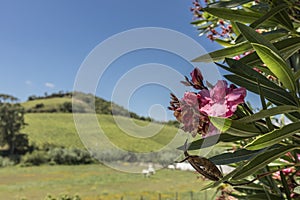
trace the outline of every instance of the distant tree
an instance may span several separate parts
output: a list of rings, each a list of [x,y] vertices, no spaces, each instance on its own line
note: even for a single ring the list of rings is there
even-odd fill
[[[28,142],[26,141],[20,142],[20,139],[24,139],[27,140],[27,138],[25,137],[18,137],[21,135],[20,130],[25,126],[24,115],[25,112],[23,107],[18,103],[16,102],[17,98],[14,97],[9,95],[0,94],[0,144],[1,146],[8,145],[10,154],[13,154],[16,148],[17,144],[28,144]]]
[[[60,107],[60,111],[64,112],[68,112],[68,113],[72,112],[72,103],[70,102],[64,102]]]
[[[37,99],[37,96],[36,95],[32,95],[28,97],[28,101],[31,101]]]

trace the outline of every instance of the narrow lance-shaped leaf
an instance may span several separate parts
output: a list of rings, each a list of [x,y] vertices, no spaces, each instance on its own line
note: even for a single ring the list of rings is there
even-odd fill
[[[239,61],[231,59],[226,59],[226,61],[230,67],[230,68],[227,67],[218,63],[215,63],[219,66],[224,69],[228,71],[237,74],[235,75],[225,75],[226,78],[230,81],[240,86],[244,87],[248,90],[256,93],[259,94],[258,88],[257,85],[257,80],[255,79],[260,79],[261,87],[266,97],[271,101],[277,105],[287,104],[288,105],[297,105],[297,103],[292,99],[294,99],[292,95],[288,92],[274,83],[269,80],[265,77],[259,73],[258,73],[252,69],[250,67]]]
[[[280,25],[290,31],[295,32],[292,22],[288,14],[286,9],[284,10],[283,10],[276,15],[275,17]]]
[[[283,5],[279,5],[273,8],[265,14],[260,18],[251,24],[250,27],[255,28],[261,24],[265,21],[269,19],[278,13],[287,8],[287,5],[285,4],[281,4]]]
[[[252,150],[256,150],[267,147],[280,142],[281,140],[286,138],[300,131],[300,122],[294,122],[296,123],[292,123],[285,126],[280,129],[275,130],[269,133],[263,135],[259,137],[246,146],[247,149]]]
[[[276,105],[285,105],[283,104],[290,105],[296,105],[295,100],[294,102],[292,98],[287,98],[287,97],[283,95],[286,93],[279,93],[275,91],[277,90],[273,90],[266,86],[261,86],[266,98],[270,101]],[[231,75],[232,74],[228,75],[224,75],[225,78],[230,81],[242,87],[244,87],[248,90],[250,91],[258,94],[257,82],[256,82],[251,79],[247,77],[243,76]],[[292,95],[288,95],[289,97]]]
[[[279,51],[274,47],[274,45],[260,34],[258,33],[252,28],[248,26],[237,22],[238,23],[236,23],[238,27],[241,32],[241,33],[246,39],[247,40],[251,43],[257,43],[265,46],[269,48],[274,52],[279,55]]]
[[[278,148],[263,152],[263,153],[257,155],[247,162],[246,164],[242,166],[234,172],[233,178],[234,180],[238,180],[246,177],[253,174],[260,169],[261,169],[274,160],[280,157],[288,152],[293,150],[295,149],[299,149],[300,147],[291,145],[287,145],[289,146],[283,146]]]
[[[288,184],[286,180],[286,178],[282,171],[280,171],[280,176],[281,180],[284,190],[285,193],[288,200],[291,200],[290,196],[291,194],[290,195],[290,190]]]
[[[266,103],[264,95],[261,88],[260,81],[258,78],[257,81],[259,93],[260,98],[263,110],[267,110],[268,106],[267,108],[267,103]],[[271,121],[270,117],[267,117],[265,118],[266,124],[269,130],[273,130],[274,128],[274,127]]]
[[[254,49],[260,58],[268,67],[272,73],[276,75],[286,88],[287,88],[291,91],[295,91],[295,84],[293,74],[291,70],[287,65],[281,56],[280,53],[275,47],[272,43],[267,40],[253,29],[252,28],[240,23],[236,23],[244,37],[251,43]]]
[[[231,8],[243,5],[243,4],[253,1],[251,0],[233,0],[229,1],[220,1],[212,3],[211,3],[207,6],[211,7],[215,7],[224,8],[224,7]]]
[[[259,151],[250,151],[245,149],[241,149],[231,153],[225,153],[214,156],[209,158],[211,161],[217,165],[226,165],[239,162],[241,161],[248,160],[252,157],[259,153]]]
[[[192,60],[194,62],[211,62],[211,60],[215,61],[219,61],[222,60],[227,57],[232,57],[243,53],[252,50],[253,48],[248,41],[245,41],[238,44],[232,45],[234,44],[228,44],[224,41],[218,40],[215,41],[222,43],[220,44],[228,47],[223,49],[222,49],[211,52],[207,54],[202,55]],[[287,58],[300,49],[300,37],[296,37],[298,38],[290,38],[276,42],[273,44],[280,52],[283,56],[285,58]],[[255,52],[254,52],[240,59],[244,63],[253,65],[256,64],[260,64],[261,62],[259,58]],[[281,37],[287,35],[284,33],[273,33],[275,34],[270,34],[265,36],[265,38],[269,41],[277,40]]]
[[[226,165],[243,161],[248,160],[260,153],[267,150],[279,148],[279,147],[283,145],[277,145],[278,144],[271,146],[271,147],[259,150],[255,150],[253,151],[245,149],[239,149],[233,152],[224,153],[208,158],[217,165]],[[285,163],[284,163],[285,165],[287,164]]]
[[[263,62],[267,65],[271,72],[277,76],[284,86],[292,92],[295,91],[295,85],[294,78],[293,74],[291,70],[287,65],[285,61],[281,58],[281,56],[277,54],[271,49],[267,47],[260,44],[254,43],[252,45],[256,51],[256,52]]]
[[[216,135],[215,135],[199,139],[194,141],[189,144],[188,145],[188,150],[196,150],[209,147],[214,145],[220,142],[233,142],[238,141],[242,139],[245,139],[245,137],[242,137],[234,136],[224,133]],[[185,146],[183,145],[177,148],[177,149],[181,150],[185,150]]]
[[[296,82],[299,78],[300,80],[300,70],[298,71],[294,74],[295,78],[295,80]]]
[[[218,129],[223,133],[226,133],[234,136],[243,137],[249,137],[259,135],[261,132],[262,134],[262,130],[257,127],[253,124],[250,124],[240,123],[235,120],[233,120],[226,118],[214,117],[210,117],[210,122]]]
[[[223,49],[212,52],[208,54],[202,55],[192,60],[192,62],[207,62],[223,60],[226,57],[232,57],[243,53],[248,51],[252,49],[252,47],[250,43],[248,42],[244,42],[233,46]]]
[[[277,115],[279,114],[283,114],[293,112],[300,112],[300,108],[295,106],[285,105],[281,105],[283,106],[279,106],[265,110],[262,110],[257,113],[254,114],[250,116],[247,116],[237,121],[247,123],[256,121],[261,119],[264,118]]]
[[[258,19],[262,16],[262,14],[257,12],[256,13],[252,12],[248,12],[243,10],[235,10],[224,8],[204,8],[204,11],[209,13],[210,14],[220,18],[228,20],[237,21],[244,23],[251,23]],[[279,23],[275,20],[272,19],[267,21],[264,23],[270,25],[275,25],[275,26]]]

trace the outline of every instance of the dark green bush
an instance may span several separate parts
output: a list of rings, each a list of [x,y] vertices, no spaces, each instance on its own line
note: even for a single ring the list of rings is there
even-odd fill
[[[58,147],[51,149],[48,152],[49,157],[51,158],[51,162],[58,164],[74,165],[83,164],[88,164],[93,162],[93,161],[90,155],[86,150],[76,149],[77,148],[70,149],[66,149]]]
[[[40,150],[36,150],[34,151],[26,154],[22,157],[22,161],[21,161],[23,165],[24,166],[39,165],[48,163],[50,160],[48,153],[44,151]]]
[[[76,195],[72,196],[66,194],[62,194],[64,195],[60,195],[59,197],[54,197],[51,195],[47,195],[47,197],[43,200],[81,200],[80,196]]]
[[[33,152],[29,153],[28,153],[22,157],[22,166],[26,166],[37,165],[45,164],[56,165],[56,164],[61,165],[73,165],[86,164],[93,163],[94,161],[90,155],[86,150],[77,149],[75,148],[71,149],[67,149],[62,147],[56,147],[52,145],[47,145],[44,149],[38,150],[34,150]]]

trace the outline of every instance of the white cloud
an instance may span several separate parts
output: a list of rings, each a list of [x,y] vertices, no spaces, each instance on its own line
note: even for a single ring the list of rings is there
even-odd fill
[[[51,89],[52,89],[56,86],[52,83],[47,82],[46,81],[45,86]]]

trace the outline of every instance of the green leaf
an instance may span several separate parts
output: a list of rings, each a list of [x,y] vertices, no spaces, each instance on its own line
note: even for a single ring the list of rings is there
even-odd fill
[[[236,21],[244,23],[251,23],[262,17],[262,14],[257,12],[249,12],[242,10],[235,10],[223,8],[204,8],[204,11],[219,18],[225,19],[227,20]],[[275,26],[278,24],[277,21],[272,19],[273,20],[269,20],[266,22],[265,23],[269,25],[273,25]]]
[[[226,133],[234,136],[243,137],[249,137],[258,135],[261,133],[262,133],[260,129],[253,124],[249,124],[241,123],[235,120],[232,120],[228,118],[214,117],[208,117],[210,118],[210,122],[219,130],[223,133]]]
[[[300,37],[296,37],[292,38],[288,38],[284,40],[274,43],[275,47],[279,50],[282,56],[285,60],[292,56],[295,53],[300,49]]]
[[[258,154],[260,152],[258,151],[251,151],[244,149],[240,149],[232,153],[225,153],[214,156],[210,158],[209,158],[214,164],[219,165],[226,165],[239,162],[241,161],[248,160],[252,157]]]
[[[209,7],[213,7],[222,8],[226,7],[227,8],[231,8],[243,5],[243,4],[253,1],[251,0],[231,0],[229,1],[221,1],[208,4]]]
[[[228,46],[227,48],[222,49],[211,52],[207,54],[202,55],[192,60],[192,62],[205,62],[218,61],[222,60],[227,57],[232,57],[237,55],[242,54],[253,49],[249,42],[245,41],[234,45],[231,45],[223,42],[221,45]],[[295,52],[300,49],[300,39],[299,37],[297,38],[291,38],[281,41],[277,43],[274,43],[275,47],[279,49],[281,53],[285,56],[291,56],[290,54]],[[258,56],[255,52],[252,53],[242,58],[241,61],[247,64],[253,65],[257,65],[262,63]],[[283,33],[275,33],[273,34],[267,35],[265,38],[270,41],[278,39],[282,37]]]
[[[224,77],[228,79],[230,81],[240,86],[244,87],[248,90],[253,92],[259,94],[257,83],[256,79],[259,79],[261,86],[261,88],[266,98],[268,99],[277,105],[283,105],[281,104],[292,105],[297,105],[297,103],[293,100],[293,96],[285,90],[280,87],[273,82],[269,80],[265,77],[248,66],[239,61],[236,61],[232,59],[226,59],[227,62],[230,67],[230,68],[227,67],[218,63],[215,63],[219,66],[224,69],[228,71],[237,74],[235,75],[225,75]]]
[[[214,40],[214,41],[221,45],[221,46],[226,47],[226,48],[235,46],[236,45],[232,44],[230,40],[225,40],[217,38]]]
[[[207,62],[223,60],[226,57],[232,57],[243,53],[248,51],[252,49],[252,45],[247,42],[242,42],[244,43],[240,43],[231,47],[226,48],[212,52],[211,53],[202,55],[192,60],[192,62]]]
[[[282,27],[286,28],[286,29],[291,31],[294,32],[294,28],[291,20],[286,10],[282,10],[282,11],[275,16],[275,17],[280,25],[282,25]]]
[[[231,20],[230,23],[232,26],[232,30],[235,35],[240,35],[240,32],[237,26],[235,21],[233,20]]]
[[[238,23],[236,23],[239,29],[240,30],[242,35],[251,43],[257,43],[265,46],[269,48],[274,52],[279,55],[280,55],[279,51],[274,47],[275,46],[260,34],[258,33],[252,28],[248,26],[237,22]]]
[[[288,200],[291,200],[290,195],[290,190],[288,184],[286,180],[286,178],[282,171],[280,171],[280,176],[281,180],[284,190],[285,193]]]
[[[263,110],[266,110],[268,108],[266,103],[265,98],[260,86],[260,81],[258,78],[257,80],[259,92],[259,94]],[[271,121],[270,117],[267,117],[265,118],[266,124],[269,130],[273,130],[274,128],[274,127]]]
[[[287,8],[287,5],[286,4],[282,4],[282,5],[277,6],[273,8],[265,14],[260,18],[258,19],[250,25],[250,27],[255,28],[257,27],[265,21],[269,19],[278,13]]]
[[[293,150],[295,149],[299,149],[300,147],[295,146],[291,145],[287,145],[289,146],[284,146],[274,149],[269,150],[257,155],[240,167],[238,168],[233,176],[233,179],[236,180],[242,179],[253,174],[260,169],[261,169],[274,160],[280,157],[288,152]]]
[[[202,20],[198,20],[191,22],[191,24],[196,26],[200,26],[207,23],[209,21],[206,19]]]
[[[296,186],[298,187],[295,187],[293,192],[297,194],[300,194],[300,186]]]
[[[291,91],[295,91],[295,85],[292,71],[288,67],[285,62],[281,57],[280,52],[276,49],[274,45],[267,40],[261,35],[254,30],[252,28],[240,23],[237,23],[237,25],[243,35],[252,45],[256,52],[260,58],[268,67],[272,73],[276,75],[286,88],[287,88]]]
[[[300,80],[300,70],[299,70],[294,74],[295,80],[296,82],[299,78]]]
[[[284,60],[286,60],[290,57],[300,49],[300,37],[296,37],[294,38],[290,38],[282,40],[278,42],[273,43],[274,46],[278,49]],[[240,59],[240,61],[246,64],[253,66],[262,64],[261,60],[255,52],[252,53]]]
[[[252,191],[254,190],[258,192],[258,193],[266,191],[265,190],[265,188],[261,185],[253,183],[250,184],[238,186],[235,186],[235,189],[242,192],[242,190],[252,190]]]
[[[272,145],[281,142],[281,140],[286,138],[300,131],[300,122],[294,122],[296,123],[292,123],[285,126],[280,129],[275,130],[269,133],[263,135],[259,137],[247,145],[244,147],[250,150],[256,150],[271,146]]]
[[[225,59],[225,60],[228,65],[229,65],[231,69],[234,69],[236,74],[245,75],[253,78],[252,80],[257,82],[258,79],[261,85],[263,85],[267,86],[270,88],[278,90],[285,91],[285,90],[280,87],[273,82],[268,79],[263,75],[254,70],[251,66],[247,65],[242,62],[241,61],[228,58]]]
[[[300,110],[300,108],[295,106],[285,105],[281,105],[283,106],[279,106],[265,110],[262,110],[257,113],[254,114],[250,116],[247,116],[237,121],[247,123],[256,121],[261,119],[264,118],[277,115],[279,114],[283,114],[293,112],[299,112]]]
[[[295,91],[296,88],[293,74],[291,70],[287,65],[285,61],[282,59],[280,55],[276,53],[277,49],[275,52],[271,49],[267,47],[260,44],[254,43],[253,42],[253,46],[256,51],[256,52],[261,59],[267,66],[273,74],[275,74],[285,87],[291,91],[291,92]]]
[[[188,144],[188,150],[196,150],[209,147],[214,145],[220,142],[233,142],[238,141],[242,139],[244,139],[244,137],[240,137],[234,136],[224,133],[222,134],[221,134],[210,136],[205,138],[201,138],[201,139],[193,141],[192,143]],[[184,144],[183,146],[178,147],[177,149],[181,150],[185,150]]]
[[[276,105],[285,105],[283,104],[290,105],[296,105],[295,101],[293,101],[293,98],[289,98],[291,95],[288,93],[282,93],[282,92],[271,89],[267,86],[261,85],[261,88],[266,98],[270,101]],[[230,81],[242,87],[244,87],[248,90],[250,91],[258,94],[259,93],[258,90],[257,83],[249,77],[234,75],[224,75],[225,78]],[[288,96],[283,95],[285,94],[288,94]]]

